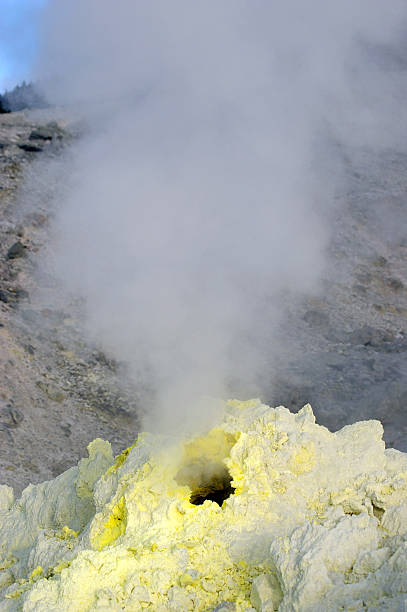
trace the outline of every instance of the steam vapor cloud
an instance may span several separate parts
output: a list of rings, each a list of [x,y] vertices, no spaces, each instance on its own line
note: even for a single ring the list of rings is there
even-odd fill
[[[340,2],[286,0],[163,1],[54,0],[44,12],[42,47],[37,69],[50,100],[80,111],[89,128],[76,147],[68,192],[60,206],[55,228],[56,267],[70,289],[86,297],[89,328],[105,349],[129,364],[135,377],[150,379],[156,395],[145,416],[145,427],[178,425],[199,420],[192,401],[200,392],[221,396],[230,392],[233,380],[239,393],[252,393],[257,373],[272,353],[273,329],[284,309],[284,301],[316,287],[325,263],[324,251],[329,240],[331,213],[340,172],[339,159],[328,143],[385,146],[399,137],[388,114],[405,113],[395,75],[383,71],[372,50],[379,48],[392,49],[402,36],[406,10],[405,1],[347,0]]]

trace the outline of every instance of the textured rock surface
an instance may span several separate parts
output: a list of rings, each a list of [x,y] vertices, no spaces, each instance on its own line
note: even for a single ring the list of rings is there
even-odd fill
[[[302,612],[353,610],[401,610],[407,600],[407,523],[407,454],[385,447],[379,421],[361,421],[334,433],[316,424],[310,405],[294,414],[282,407],[273,409],[254,400],[247,402],[230,401],[225,405],[223,419],[215,428],[201,437],[183,440],[141,435],[133,446],[113,460],[110,444],[97,439],[88,447],[89,457],[52,481],[27,488],[15,503],[10,488],[0,489],[1,610],[59,611],[112,610],[216,610]],[[219,505],[208,498],[199,505],[190,503],[196,488],[204,489],[225,466],[232,477],[233,493]]]
[[[407,452],[407,192],[406,155],[395,151],[376,153],[365,150],[352,150],[343,152],[348,157],[336,213],[330,221],[333,229],[327,256],[327,264],[320,290],[300,301],[287,299],[285,316],[278,334],[273,339],[279,350],[277,358],[271,361],[267,375],[263,375],[261,394],[272,404],[282,403],[295,411],[306,402],[311,403],[319,422],[334,430],[355,420],[377,418],[383,423],[386,443]]]
[[[78,461],[87,445],[94,437],[105,436],[111,440],[114,450],[118,452],[130,444],[137,431],[134,404],[134,390],[129,394],[118,373],[119,365],[110,360],[95,346],[85,341],[81,321],[81,304],[74,300],[57,299],[60,289],[54,277],[38,274],[37,257],[47,258],[48,227],[51,210],[49,205],[55,180],[47,182],[46,167],[58,163],[70,139],[63,125],[50,121],[55,118],[49,111],[6,114],[0,118],[0,227],[0,483],[12,485],[19,493],[29,483],[36,483],[56,476]],[[43,152],[25,152],[18,145],[40,142]]]

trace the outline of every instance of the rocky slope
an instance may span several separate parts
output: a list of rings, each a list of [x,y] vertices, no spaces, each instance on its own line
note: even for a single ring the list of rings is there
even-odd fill
[[[361,419],[375,418],[383,421],[386,444],[407,451],[407,200],[406,155],[395,151],[386,151],[376,155],[369,151],[352,151],[347,165],[343,191],[338,196],[338,212],[333,220],[333,238],[329,251],[329,262],[319,295],[308,296],[299,304],[287,304],[287,316],[281,331],[280,343],[281,351],[287,346],[287,354],[281,356],[279,371],[273,378],[274,388],[270,393],[272,404],[282,403],[293,409],[299,409],[305,400],[311,403],[320,423],[334,429]]]
[[[95,347],[85,343],[80,323],[80,304],[74,302],[57,305],[58,286],[53,278],[39,275],[36,264],[39,252],[46,242],[50,212],[44,188],[43,200],[35,198],[35,210],[24,199],[24,190],[30,190],[30,176],[39,160],[46,164],[57,158],[69,140],[68,134],[47,112],[14,113],[0,116],[0,421],[0,482],[10,484],[18,491],[31,482],[39,482],[61,473],[83,455],[87,444],[98,435],[108,438],[117,452],[133,441],[137,430],[134,405],[134,391],[129,395],[118,379],[117,366]],[[44,304],[44,296],[49,295],[49,302]]]

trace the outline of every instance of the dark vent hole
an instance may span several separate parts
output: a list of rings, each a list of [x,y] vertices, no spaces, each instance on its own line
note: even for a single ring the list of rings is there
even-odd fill
[[[190,502],[195,505],[202,505],[206,499],[214,502],[221,506],[222,506],[223,502],[233,494],[234,490],[231,484],[232,478],[225,467],[222,472],[214,475],[207,480],[202,482],[199,487],[192,491],[190,498]]]
[[[231,484],[232,479],[226,467],[220,463],[211,463],[206,465],[204,470],[202,465],[193,464],[183,468],[177,475],[176,481],[180,484],[185,484],[191,487],[192,492],[190,498],[190,503],[194,505],[202,505],[206,499],[214,502],[221,506],[225,500],[229,498],[235,491]]]

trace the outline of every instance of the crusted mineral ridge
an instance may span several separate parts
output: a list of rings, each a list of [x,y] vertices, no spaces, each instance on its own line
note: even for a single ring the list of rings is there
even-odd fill
[[[195,439],[177,440],[145,434],[139,436],[135,444],[113,460],[110,444],[98,438],[88,446],[89,457],[54,480],[34,486],[30,485],[16,503],[9,487],[0,488],[1,612],[20,610],[33,612],[62,611],[211,610],[215,609],[300,611],[373,610],[402,610],[407,600],[407,454],[385,448],[380,421],[361,421],[333,433],[317,424],[309,404],[295,414],[283,407],[271,408],[254,399],[248,402],[227,401],[221,422],[207,434]],[[226,466],[232,478],[233,493],[220,505],[208,499],[198,506],[189,502],[195,486],[200,486],[205,466],[209,478],[219,465]]]

